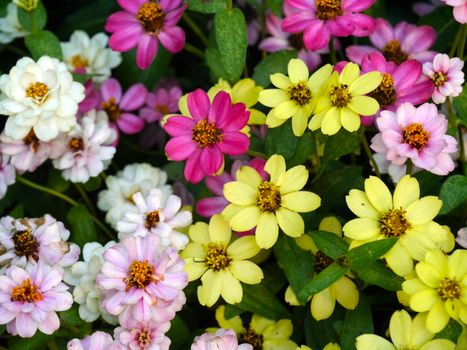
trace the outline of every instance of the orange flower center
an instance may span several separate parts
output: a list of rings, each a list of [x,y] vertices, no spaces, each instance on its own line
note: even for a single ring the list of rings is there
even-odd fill
[[[444,84],[448,79],[448,77],[442,72],[435,72],[431,79],[435,86],[438,88]]]
[[[46,84],[39,82],[35,82],[37,83],[31,83],[27,89],[26,90],[26,96],[32,98],[34,102],[38,104],[42,104],[46,99],[50,90]]]
[[[32,128],[27,135],[23,138],[23,143],[26,145],[31,145],[33,151],[35,154],[38,150],[40,144],[39,140],[35,134],[34,130]]]
[[[398,65],[405,61],[408,57],[406,53],[402,51],[400,44],[398,40],[390,40],[385,46],[382,51],[383,51],[383,54],[387,60],[396,62]]]
[[[107,114],[111,122],[116,122],[119,118],[122,113],[118,106],[118,105],[115,98],[111,97],[108,101],[102,102],[101,107]]]
[[[396,101],[396,95],[394,87],[394,80],[392,76],[388,73],[384,73],[383,76],[382,81],[378,87],[373,91],[368,94],[377,100],[381,107],[390,105]]]
[[[84,148],[84,144],[82,138],[73,138],[69,141],[68,146],[73,152],[75,152],[82,151]]]
[[[17,231],[13,234],[12,239],[14,244],[15,250],[15,254],[18,256],[24,256],[29,257],[38,258],[37,254],[39,245],[35,237],[32,233],[30,227],[25,230],[21,231]]]
[[[241,337],[242,341],[242,343],[247,343],[252,345],[254,350],[259,350],[263,348],[263,335],[259,334],[257,334],[250,326],[246,331]]]
[[[72,66],[78,69],[81,68],[86,68],[89,64],[87,59],[85,58],[83,58],[79,55],[75,55],[71,57],[70,61]]]
[[[408,221],[406,217],[406,211],[402,209],[390,209],[386,214],[382,215],[379,219],[380,229],[380,233],[389,238],[394,237],[399,237],[406,233],[406,231],[413,226]]]
[[[133,287],[143,289],[152,282],[156,282],[164,280],[164,276],[155,274],[153,265],[146,260],[142,261],[134,260],[129,267],[129,271],[128,276],[124,280],[127,286],[125,290],[128,291]]]
[[[157,104],[155,107],[155,109],[161,113],[161,114],[165,115],[169,113],[169,109],[167,105],[161,104]]]
[[[287,90],[289,95],[289,98],[294,101],[301,106],[302,106],[306,104],[311,100],[312,96],[312,95],[311,91],[306,83],[301,81],[296,84],[289,86]]]
[[[281,201],[281,196],[279,186],[276,185],[268,181],[264,181],[258,186],[257,199],[257,206],[264,212],[274,212],[280,207]]]
[[[12,289],[11,296],[11,301],[26,302],[37,302],[43,299],[42,295],[37,287],[33,284],[31,279],[25,279],[21,285],[16,287]]]
[[[415,148],[419,151],[427,144],[430,138],[429,132],[424,129],[422,125],[418,123],[414,123],[406,127],[402,130],[403,138],[403,142],[410,145]]]
[[[323,270],[328,266],[333,263],[333,259],[324,254],[323,252],[319,251],[318,251],[315,256],[315,264],[314,268],[317,273],[321,272]]]
[[[149,331],[145,329],[140,332],[138,336],[138,342],[140,346],[144,348],[150,344],[151,342],[151,340],[150,331]]]
[[[156,210],[151,212],[150,212],[145,215],[145,227],[148,229],[154,228],[160,220],[159,212]]]
[[[208,244],[205,264],[212,270],[219,271],[228,267],[230,262],[230,258],[228,256],[227,250],[225,246],[221,243],[212,242]]]
[[[162,10],[159,4],[154,1],[149,1],[149,2],[142,4],[138,11],[137,16],[138,21],[141,23],[146,33],[155,34],[159,32],[164,26],[165,13]]]
[[[321,20],[331,20],[343,14],[343,11],[341,7],[341,1],[339,0],[317,0],[316,2],[317,10],[316,17]]]
[[[331,103],[333,106],[340,107],[344,107],[348,104],[351,99],[351,95],[350,95],[348,90],[348,86],[344,84],[340,84],[338,85],[333,87],[330,92],[330,97]]]
[[[196,124],[193,130],[192,140],[196,142],[199,146],[201,148],[217,143],[222,140],[222,135],[219,129],[217,129],[214,123],[210,123],[203,119]]]
[[[443,281],[442,280],[438,289],[438,294],[442,300],[444,302],[448,300],[459,299],[461,295],[462,291],[461,285],[460,285],[458,281],[446,278]]]

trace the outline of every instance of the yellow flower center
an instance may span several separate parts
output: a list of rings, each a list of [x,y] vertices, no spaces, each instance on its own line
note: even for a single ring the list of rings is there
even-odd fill
[[[139,347],[146,348],[151,342],[151,338],[150,333],[152,333],[148,330],[145,329],[141,331],[138,336],[138,344],[141,346]]]
[[[462,290],[461,286],[458,281],[451,279],[445,278],[443,281],[442,280],[438,289],[438,294],[442,300],[443,301],[451,300],[455,299],[459,299],[461,294]]]
[[[228,267],[230,262],[230,259],[228,255],[226,247],[221,243],[212,242],[208,244],[207,249],[206,259],[205,263],[211,270],[219,271]]]
[[[138,11],[137,16],[138,21],[141,23],[146,33],[155,34],[159,32],[164,26],[165,13],[162,10],[159,4],[154,1],[150,1],[142,4]]]
[[[281,201],[281,197],[280,193],[279,186],[268,181],[264,181],[258,186],[257,199],[257,206],[264,212],[274,212],[280,207]]]
[[[394,87],[394,80],[392,76],[388,73],[384,73],[383,76],[382,81],[378,87],[373,91],[369,93],[369,96],[375,98],[382,107],[390,105],[396,101],[396,95]]]
[[[37,261],[38,257],[38,249],[39,245],[35,237],[32,233],[30,228],[25,229],[27,230],[21,231],[17,231],[13,234],[12,239],[14,244],[15,250],[15,254],[18,256],[34,257]]]
[[[111,122],[116,122],[119,118],[122,113],[118,106],[118,105],[115,98],[111,97],[108,101],[102,102],[101,107],[107,114]]]
[[[406,211],[402,209],[390,209],[387,213],[383,215],[379,218],[380,230],[381,234],[389,238],[394,237],[399,237],[404,234],[405,234],[407,230],[411,228],[412,226],[406,217]]]
[[[79,55],[75,55],[71,57],[70,61],[72,66],[76,68],[86,68],[89,64],[87,59],[85,58],[83,58]]]
[[[158,275],[154,273],[154,267],[146,260],[142,261],[134,260],[129,267],[129,271],[128,275],[124,280],[127,286],[125,290],[128,292],[132,287],[143,289],[153,281],[157,283],[159,281],[164,280],[164,275]]]
[[[330,92],[330,99],[333,106],[338,107],[344,107],[348,104],[351,99],[351,95],[350,95],[348,90],[348,86],[344,84],[340,84],[338,85],[333,87]]]
[[[431,79],[435,86],[438,88],[444,84],[448,79],[448,77],[442,72],[435,72]]]
[[[35,134],[34,130],[32,128],[27,135],[23,138],[23,143],[26,145],[31,145],[33,151],[35,154],[38,150],[40,144],[39,140]]]
[[[402,51],[401,46],[398,40],[390,40],[385,46],[382,51],[383,51],[383,54],[387,60],[396,62],[398,65],[405,61],[408,57],[408,55]]]
[[[317,0],[316,3],[317,10],[316,17],[321,20],[331,20],[343,14],[343,11],[341,7],[341,1],[339,0]]]
[[[294,101],[299,105],[302,106],[306,104],[311,100],[312,96],[311,90],[309,88],[306,82],[301,81],[296,84],[289,86],[287,90],[289,95],[289,98]]]
[[[31,83],[27,89],[26,90],[26,96],[32,98],[35,103],[40,104],[41,104],[46,100],[49,93],[49,89],[47,85],[43,83],[39,82],[35,82],[37,83]]]
[[[217,143],[222,139],[222,135],[219,129],[217,129],[214,123],[210,123],[203,119],[196,124],[193,130],[193,134],[192,139],[194,141],[198,144],[200,148],[204,148],[207,146]]]
[[[150,229],[155,227],[160,220],[159,211],[155,210],[151,212],[150,212],[145,215],[145,225],[147,229]]]
[[[69,141],[68,146],[68,147],[74,152],[82,151],[84,148],[84,143],[82,139],[83,138],[73,138]]]
[[[161,104],[157,104],[155,107],[155,109],[161,113],[161,114],[165,115],[169,113],[169,109],[167,105]]]
[[[415,148],[419,151],[427,144],[430,138],[430,133],[424,129],[422,125],[418,123],[414,123],[406,127],[402,130],[403,142],[410,145]]]
[[[263,341],[263,335],[259,334],[257,334],[250,326],[246,331],[241,337],[241,339],[243,343],[247,343],[252,345],[254,350],[258,350],[262,349]]]
[[[332,264],[334,260],[326,255],[320,251],[318,251],[315,256],[315,267],[314,265],[315,272],[319,273],[331,264]]]
[[[43,297],[38,288],[33,284],[31,279],[25,279],[21,285],[16,287],[12,289],[11,296],[11,301],[26,302],[37,302],[43,299]]]

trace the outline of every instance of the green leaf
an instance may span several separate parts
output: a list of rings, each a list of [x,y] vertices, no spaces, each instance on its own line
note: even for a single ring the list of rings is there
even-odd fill
[[[308,346],[312,347],[312,349],[323,349],[329,343],[338,343],[340,330],[337,330],[337,325],[342,322],[341,320],[343,317],[341,310],[337,307],[331,317],[320,321],[315,320],[308,309],[305,316],[305,320],[304,325],[306,342]]]
[[[67,219],[70,225],[69,227],[71,232],[71,238],[70,240],[76,243],[81,247],[83,247],[85,243],[98,240],[97,234],[95,226],[91,215],[87,209],[82,203],[76,206],[71,208],[67,215]]]
[[[260,283],[267,288],[271,293],[275,294],[279,292],[288,282],[286,277],[282,269],[276,264],[268,264],[262,268],[265,278]]]
[[[331,258],[335,260],[347,254],[349,246],[347,242],[340,237],[333,233],[325,231],[318,230],[314,230],[306,233],[311,236],[318,249],[326,255]]]
[[[45,8],[41,0],[35,9],[30,12],[18,7],[18,20],[22,27],[31,33],[35,33],[41,31],[45,26],[47,22],[47,13]]]
[[[450,212],[463,204],[465,205],[467,198],[467,176],[463,175],[452,175],[442,184],[439,196],[442,201],[443,201],[443,205],[439,214],[442,215],[450,213]]]
[[[226,1],[224,0],[189,0],[188,3],[188,9],[192,11],[204,13],[208,13],[210,14],[218,12],[222,10],[225,10],[226,6]]]
[[[345,155],[358,151],[360,148],[360,139],[357,132],[350,133],[342,128],[338,133],[332,136],[328,137],[325,141],[325,146],[324,150],[323,161],[328,161],[332,159],[337,159]]]
[[[294,239],[285,235],[281,235],[274,246],[274,253],[281,268],[285,273],[291,287],[296,295],[304,288],[308,281],[312,279],[314,275],[314,260],[310,252],[303,250],[296,244]],[[307,303],[307,298],[296,297],[303,306]]]
[[[456,111],[459,121],[465,126],[467,126],[467,89],[465,84],[463,88],[462,94],[457,97],[453,99],[453,105]]]
[[[223,10],[216,13],[214,27],[216,41],[220,55],[219,57],[225,70],[226,75],[223,77],[233,84],[240,78],[244,68],[246,59],[247,41],[247,28],[244,16],[241,10],[235,8],[232,10]]]
[[[73,77],[73,80],[80,83],[84,84],[85,83],[89,80],[92,79],[93,75],[91,74],[84,74],[72,73]]]
[[[6,17],[7,13],[7,7],[11,2],[11,0],[0,0],[0,17]]]
[[[61,173],[62,172],[55,169],[50,169],[49,174],[47,181],[47,187],[48,187],[60,192],[65,192],[70,186],[70,182],[64,179]]]
[[[297,57],[297,51],[279,51],[269,55],[256,66],[252,77],[258,85],[265,87],[269,86],[271,84],[270,79],[270,75],[276,73],[282,73],[287,74],[287,70],[288,62],[293,58]]]
[[[65,323],[72,326],[79,326],[85,323],[79,316],[79,310],[78,312],[79,307],[77,304],[73,304],[72,308],[63,312],[59,312],[60,319]]]
[[[453,319],[450,319],[450,320],[446,327],[438,333],[436,334],[434,338],[437,339],[446,339],[456,343],[463,330],[463,328],[461,324]],[[458,349],[464,349],[460,347],[459,347]]]
[[[294,155],[287,161],[287,166],[292,167],[298,165],[304,164],[306,160],[310,158],[310,155],[314,152],[316,148],[316,144],[313,139],[310,131],[307,130],[299,139],[297,145]]]
[[[294,155],[296,151],[298,142],[300,138],[295,136],[293,133],[292,127],[291,120],[289,120],[281,126],[276,128],[270,128],[266,137],[265,144],[265,150],[267,155],[270,156],[274,154],[279,154],[283,156],[286,160],[291,159]]]
[[[52,340],[53,340],[56,334],[51,335],[47,335],[38,331],[33,337],[27,338],[11,337],[8,348],[10,350],[42,350],[47,349],[47,343]]]
[[[206,62],[211,71],[213,80],[218,82],[219,78],[220,78],[228,76],[227,75],[227,74],[222,63],[219,59],[220,55],[220,53],[218,49],[214,47],[208,47],[205,52],[205,54]]]
[[[169,330],[166,335],[171,339],[171,343],[170,348],[176,350],[181,349],[185,349],[188,344],[191,343],[190,332],[188,328],[181,318],[177,315],[171,322],[171,326]]]
[[[17,206],[10,211],[9,215],[14,218],[17,219],[22,218],[25,216],[24,213],[24,208],[23,204],[18,204]]]
[[[381,261],[377,261],[365,269],[358,270],[358,275],[360,279],[367,283],[372,285],[376,285],[390,291],[398,291],[402,289],[402,282],[404,282],[403,278],[397,275]]]
[[[317,275],[309,282],[305,286],[298,294],[297,297],[303,299],[308,299],[308,297],[321,291],[328,287],[332,284],[338,280],[348,272],[348,267],[340,266],[336,261],[323,270]]]
[[[91,177],[83,186],[86,191],[91,192],[95,191],[101,187],[102,181],[100,177],[98,176],[94,177]]]
[[[364,294],[360,294],[359,303],[354,310],[347,310],[345,315],[344,322],[341,334],[341,339],[340,344],[342,349],[355,350],[355,341],[358,336],[364,334],[371,334],[374,332],[372,315],[371,306]]]
[[[371,264],[390,250],[398,240],[398,238],[389,238],[391,239],[386,239],[370,242],[349,250],[347,254],[347,257],[353,271],[358,271],[358,270],[367,268]]]
[[[41,57],[45,55],[57,58],[62,60],[62,53],[59,39],[52,32],[48,31],[39,31],[25,37],[25,44],[31,53],[33,59],[37,60]]]

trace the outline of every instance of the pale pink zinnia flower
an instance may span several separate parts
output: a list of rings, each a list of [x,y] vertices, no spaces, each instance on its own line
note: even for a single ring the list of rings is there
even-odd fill
[[[400,64],[408,59],[414,59],[423,63],[432,60],[436,53],[428,50],[435,44],[436,36],[436,32],[432,27],[425,25],[417,27],[418,26],[404,22],[400,22],[394,27],[386,20],[381,18],[376,20],[376,27],[374,31],[370,36],[370,40],[375,47],[369,46],[360,46],[356,45],[350,46],[346,49],[346,55],[355,63],[361,64],[363,57],[375,51],[381,51],[387,60]]]
[[[207,332],[195,338],[190,350],[209,350],[213,349],[232,350],[253,350],[253,345],[245,343],[240,345],[238,343],[237,337],[234,331],[230,329],[226,330],[221,328],[214,333]]]
[[[453,12],[454,17],[456,21],[462,24],[466,24],[467,22],[467,0],[440,0],[449,5],[453,7],[454,7]]]
[[[434,57],[433,62],[426,62],[423,66],[423,73],[430,78],[434,85],[434,90],[432,98],[436,104],[444,103],[447,97],[458,97],[462,92],[462,86],[464,82],[464,74],[462,70],[464,65],[463,61],[457,57],[451,58],[446,54],[438,54]]]
[[[431,0],[430,3],[424,2],[417,2],[412,5],[412,9],[417,15],[421,17],[426,15],[432,12],[438,7],[442,5],[442,0]]]
[[[53,269],[45,264],[40,263],[33,266],[28,266],[24,269],[17,266],[12,266],[6,270],[5,274],[0,277],[0,324],[7,324],[7,330],[9,334],[18,335],[23,338],[31,337],[36,333],[37,329],[46,334],[52,334],[60,327],[60,321],[56,312],[68,310],[72,306],[73,302],[71,294],[67,291],[68,287],[62,283],[63,271]]]
[[[387,160],[396,165],[402,165],[409,159],[418,167],[438,175],[446,175],[454,169],[455,165],[450,155],[457,150],[457,142],[455,138],[446,134],[448,122],[444,115],[439,114],[435,104],[426,103],[417,108],[409,103],[405,103],[398,107],[396,113],[389,111],[382,111],[380,117],[375,121],[380,132],[372,139],[371,148],[377,152],[385,154]]]
[[[464,227],[460,229],[459,230],[457,233],[456,242],[462,247],[467,249],[467,227]]]
[[[9,161],[9,157],[4,155],[0,155],[0,199],[4,197],[7,191],[8,186],[14,184],[15,182],[16,174],[14,166],[11,165]]]
[[[58,221],[47,213],[45,216],[38,218],[29,218],[15,219],[9,216],[4,217],[0,219],[0,245],[2,248],[0,251],[0,272],[4,271],[7,266],[14,265],[24,267],[35,265],[39,262],[55,267],[66,267],[71,265],[77,261],[80,253],[80,249],[75,243],[67,242],[70,233],[65,227],[62,222]]]
[[[216,94],[211,105],[208,95],[202,89],[198,89],[187,96],[188,115],[178,115],[170,117],[163,126],[165,131],[173,138],[166,144],[165,151],[170,159],[177,161],[186,160],[184,172],[185,178],[192,183],[196,183],[200,181],[206,176],[214,175],[221,169],[224,163],[224,153],[231,156],[236,156],[246,153],[250,144],[249,137],[241,131],[247,124],[250,112],[246,110],[245,104],[241,103],[232,104],[230,95],[223,91]]]
[[[104,262],[100,273],[96,279],[97,284],[104,290],[102,305],[110,314],[118,316],[120,323],[131,318],[141,321],[146,321],[152,319],[163,322],[170,320],[181,307],[185,301],[184,294],[182,290],[187,284],[187,274],[184,270],[184,262],[173,247],[161,251],[158,243],[159,239],[156,235],[152,234],[145,237],[126,237],[122,243],[117,244],[106,250],[103,256]],[[177,303],[175,311],[171,307],[173,303]]]
[[[82,339],[73,339],[67,343],[67,350],[121,350],[125,349],[119,345],[114,343],[112,336],[109,334],[101,331],[97,331],[92,334]]]
[[[286,6],[289,6],[293,13],[286,16],[282,24],[283,31],[291,33],[299,33],[303,32],[303,40],[306,48],[310,50],[315,51],[325,47],[333,37],[345,37],[351,35],[360,37],[370,35],[373,31],[375,27],[375,20],[369,16],[360,13],[374,4],[375,0],[286,0]]]
[[[185,34],[182,28],[176,25],[180,19],[186,7],[182,0],[118,0],[119,5],[126,11],[120,11],[113,14],[108,18],[105,26],[105,30],[112,33],[109,42],[109,46],[116,51],[125,52],[137,47],[136,58],[136,63],[141,69],[145,69],[150,66],[157,54],[159,41],[170,53],[176,53],[183,49],[185,41]]]
[[[121,345],[123,349],[140,350],[168,350],[170,346],[171,341],[165,334],[170,328],[170,322],[154,322],[153,320],[145,321],[137,321],[133,319],[129,319],[124,321],[122,325],[114,330],[114,336],[117,343]]]
[[[178,112],[178,102],[182,94],[181,88],[177,85],[173,85],[171,86],[161,86],[156,88],[153,92],[149,92],[146,97],[145,106],[140,109],[140,117],[150,123],[161,121],[162,117],[168,114],[174,113]]]

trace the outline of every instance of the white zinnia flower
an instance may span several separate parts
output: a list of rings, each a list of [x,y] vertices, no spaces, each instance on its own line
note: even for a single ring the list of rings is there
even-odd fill
[[[18,17],[18,11],[17,7],[14,3],[10,2],[6,7],[7,13],[6,17],[0,18],[0,43],[7,44],[13,41],[14,39],[27,36],[30,33],[24,29],[19,22]]]
[[[112,145],[116,138],[116,133],[114,129],[110,127],[106,112],[91,110],[87,114],[80,118],[79,124],[70,132],[64,138],[63,143],[68,146],[61,156],[53,161],[54,167],[62,171],[62,175],[67,181],[84,183],[88,181],[90,177],[97,176],[108,167],[116,151],[116,147]]]
[[[57,137],[60,132],[68,132],[76,123],[76,115],[78,108],[78,103],[84,99],[84,85],[74,81],[65,64],[54,58],[43,56],[36,62],[28,57],[21,58],[8,74],[3,74],[0,78],[0,114],[9,116],[5,126],[5,135],[17,140],[25,138],[32,129],[39,140],[49,141]]]
[[[115,228],[118,221],[122,218],[125,213],[130,212],[137,213],[138,209],[134,203],[132,197],[137,192],[141,192],[144,196],[148,194],[152,188],[160,188],[164,197],[162,201],[164,204],[166,199],[172,192],[171,186],[166,184],[167,180],[167,173],[146,163],[138,163],[128,165],[114,176],[107,176],[106,183],[108,190],[104,190],[99,193],[97,206],[101,210],[107,212],[105,219],[111,225]]]
[[[15,181],[16,175],[14,166],[10,164],[10,160],[8,156],[2,155],[0,153],[0,199],[2,199],[5,195],[7,191],[8,186],[13,184]]]
[[[113,51],[107,47],[108,41],[108,36],[103,33],[99,33],[90,38],[86,32],[77,29],[71,36],[69,42],[62,42],[61,45],[64,61],[72,72],[94,75],[94,81],[101,82],[107,79],[111,76],[111,70],[119,65],[122,62],[121,53]]]
[[[166,247],[173,247],[179,251],[185,247],[188,242],[188,237],[175,229],[187,227],[192,223],[192,213],[186,210],[180,211],[182,205],[181,198],[175,195],[170,195],[165,204],[162,202],[163,194],[160,189],[152,189],[148,195],[144,197],[140,191],[131,196],[137,208],[138,212],[135,213],[131,212],[125,213],[122,219],[117,222],[117,229],[119,232],[119,239],[122,240],[128,236],[145,236],[149,234],[155,234],[160,240],[161,246]]]

